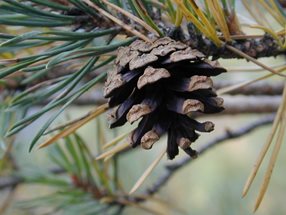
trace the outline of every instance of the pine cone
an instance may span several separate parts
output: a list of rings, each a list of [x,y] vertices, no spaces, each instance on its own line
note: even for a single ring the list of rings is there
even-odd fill
[[[172,159],[179,153],[178,146],[192,157],[196,157],[196,152],[189,146],[200,136],[195,131],[204,132],[211,132],[215,125],[211,122],[200,123],[188,116],[193,112],[212,113],[217,113],[223,110],[223,99],[217,96],[212,88],[213,84],[210,76],[214,76],[227,71],[223,68],[219,67],[218,63],[208,61],[202,53],[183,44],[166,37],[157,40],[152,43],[137,40],[128,47],[123,47],[119,48],[116,62],[116,70],[109,73],[105,85],[104,94],[106,98],[109,98],[109,106],[113,108],[110,125],[111,128],[124,125],[128,121],[132,123],[141,118],[138,126],[132,133],[130,137],[132,146],[135,147],[140,144],[145,149],[150,149],[155,142],[165,133],[168,133],[167,153],[169,158]]]

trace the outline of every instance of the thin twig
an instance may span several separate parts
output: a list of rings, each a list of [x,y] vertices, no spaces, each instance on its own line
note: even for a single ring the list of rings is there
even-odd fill
[[[237,49],[234,47],[229,45],[225,45],[226,48],[231,51],[237,54],[238,55],[239,55],[250,61],[263,68],[279,76],[286,77],[286,75],[282,74],[275,70],[262,63],[258,61],[252,57],[246,54],[238,49]]]
[[[261,71],[263,72],[266,70],[264,69],[256,66],[254,67],[244,66],[246,67],[239,65],[241,66],[233,67],[229,67],[227,68],[228,72],[257,72]],[[280,69],[281,67],[285,67],[286,65],[285,63],[280,63],[282,64],[274,65],[270,66],[274,69]]]
[[[284,81],[282,80],[273,80],[269,79],[267,80],[263,80],[255,82],[252,81],[253,83],[242,87],[238,89],[234,89],[230,91],[225,92],[230,95],[250,95],[254,96],[259,95],[267,96],[278,95],[282,95],[283,90],[284,86]],[[214,88],[219,90],[220,91],[223,89],[227,89],[233,86],[237,86],[238,79],[234,79],[232,80],[218,80],[214,81]]]
[[[206,152],[219,144],[223,143],[228,140],[240,137],[247,134],[260,127],[266,125],[271,124],[274,118],[274,115],[268,115],[268,116],[260,118],[256,121],[247,124],[237,129],[231,130],[233,131],[228,131],[209,142],[202,148],[198,150],[198,152],[199,156],[200,156]],[[183,158],[183,159],[170,165],[165,166],[165,171],[163,175],[156,181],[154,185],[146,189],[145,192],[148,195],[152,195],[158,192],[169,180],[174,174],[177,171],[194,161],[192,158]]]
[[[264,80],[273,76],[274,74],[272,73],[270,74],[264,75],[254,79],[254,80],[247,81],[234,85],[220,89],[217,92],[217,94],[220,95],[232,92],[232,91],[237,90],[241,88],[245,87],[249,85],[259,81]],[[283,70],[286,70],[286,67],[284,67],[280,69],[279,68],[278,73],[285,71]]]

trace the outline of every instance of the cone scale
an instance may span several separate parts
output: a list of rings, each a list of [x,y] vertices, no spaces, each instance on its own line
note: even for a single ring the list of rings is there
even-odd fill
[[[208,114],[217,113],[223,110],[223,99],[217,96],[213,88],[211,77],[227,71],[216,63],[218,62],[206,60],[204,55],[197,50],[192,49],[183,43],[165,37],[156,40],[152,43],[136,40],[128,47],[122,47],[118,49],[117,59],[115,60],[116,70],[109,73],[104,89],[104,96],[109,99],[109,106],[113,109],[110,115],[110,127],[112,128],[124,125],[127,121],[130,123],[140,120],[138,127],[130,134],[130,142],[133,147],[140,145],[145,149],[150,149],[164,134],[168,134],[167,149],[167,154],[169,159],[173,159],[179,152],[178,147],[182,148],[186,153],[192,157],[197,157],[196,151],[191,148],[191,144],[200,136],[197,132],[211,132],[214,128],[214,124],[209,121],[202,123],[190,118],[190,114],[194,112],[199,112]]]

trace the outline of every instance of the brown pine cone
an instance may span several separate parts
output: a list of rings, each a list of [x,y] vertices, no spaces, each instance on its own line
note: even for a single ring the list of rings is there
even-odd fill
[[[135,147],[140,144],[145,149],[150,149],[155,142],[159,140],[164,133],[168,133],[167,153],[169,158],[172,159],[179,153],[178,146],[182,148],[189,156],[195,157],[196,153],[190,146],[199,136],[195,131],[204,132],[211,132],[215,125],[211,122],[200,123],[188,116],[193,112],[212,113],[217,113],[223,110],[223,99],[217,96],[212,88],[213,84],[210,76],[214,76],[227,71],[223,68],[219,67],[218,63],[206,60],[204,55],[200,52],[191,48],[184,44],[165,37],[157,40],[152,43],[137,40],[128,47],[122,47],[118,49],[118,55],[115,62],[117,67],[116,70],[109,73],[105,86],[104,93],[105,97],[109,98],[109,106],[113,108],[110,125],[111,128],[124,125],[128,120],[131,124],[138,119],[142,118],[138,126],[132,133],[130,137],[132,146]]]

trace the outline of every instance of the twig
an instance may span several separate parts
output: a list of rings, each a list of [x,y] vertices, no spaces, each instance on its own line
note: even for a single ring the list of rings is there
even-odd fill
[[[244,58],[248,60],[265,69],[266,70],[270,71],[270,72],[279,76],[286,77],[286,75],[280,73],[264,64],[258,61],[252,57],[236,48],[232,46],[226,45],[225,47],[229,50]]]
[[[282,96],[231,96],[225,95],[224,97],[223,95],[224,101],[224,106],[225,110],[220,114],[234,114],[259,113],[271,113],[276,112],[282,100]]]
[[[227,92],[227,94],[234,95],[238,95],[236,94],[243,95],[281,95],[283,91],[284,84],[284,80],[274,80],[276,81],[270,80],[262,80],[264,81],[255,82],[249,85],[247,85],[241,88]],[[234,86],[239,82],[236,80],[216,80],[214,83],[214,88],[216,89],[220,89],[224,88],[226,89],[232,86]]]
[[[227,68],[228,72],[263,72],[266,70],[262,68],[257,66],[244,66],[238,65],[240,66],[233,67],[229,67]],[[282,67],[285,67],[286,65],[285,63],[281,63],[277,64],[274,64],[270,66],[274,69],[278,69]]]
[[[217,93],[218,94],[220,95],[223,94],[229,93],[233,91],[238,90],[250,85],[259,81],[264,80],[273,76],[274,75],[273,73],[269,73],[269,74],[261,76],[252,80],[248,81],[247,81],[240,83],[224,88],[218,90]],[[286,70],[286,67],[285,67],[278,69],[278,72],[282,72]]]

